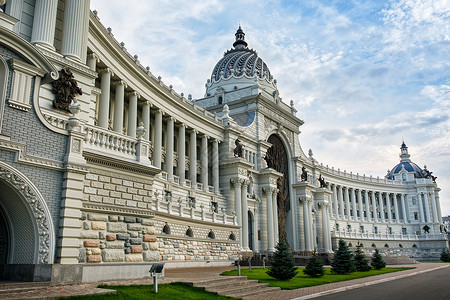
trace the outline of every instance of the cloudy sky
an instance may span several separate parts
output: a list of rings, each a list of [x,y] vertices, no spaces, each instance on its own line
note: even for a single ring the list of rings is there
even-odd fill
[[[223,52],[231,48],[239,21],[246,34],[246,41],[266,63],[277,81],[280,95],[286,103],[293,99],[298,112],[297,116],[306,122],[301,129],[300,142],[305,152],[312,148],[316,159],[324,164],[350,172],[383,177],[399,160],[400,145],[404,138],[414,162],[421,167],[425,165],[438,177],[437,181],[441,189],[440,197],[443,215],[450,215],[450,0],[394,1],[369,0],[315,1],[220,1],[216,0],[164,1],[129,1],[93,0],[90,8],[97,10],[101,21],[107,27],[111,27],[116,40],[125,42],[125,46],[132,55],[137,54],[141,63],[147,66],[168,85],[172,84],[175,90],[199,98],[204,97],[206,81]]]

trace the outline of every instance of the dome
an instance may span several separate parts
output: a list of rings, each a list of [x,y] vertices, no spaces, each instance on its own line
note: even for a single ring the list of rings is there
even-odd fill
[[[242,88],[253,85],[256,82],[269,93],[273,93],[276,89],[276,82],[271,74],[269,69],[266,64],[258,55],[256,51],[247,47],[247,43],[245,40],[245,34],[240,25],[235,35],[235,41],[233,44],[233,48],[225,52],[222,58],[217,63],[214,68],[210,78],[206,84],[207,93],[214,94],[217,88],[222,87],[226,92],[237,88]]]
[[[397,175],[403,170],[404,170],[409,173],[414,173],[414,178],[425,178],[424,173],[422,169],[416,164],[410,160],[410,156],[408,152],[408,148],[403,140],[400,150],[401,150],[400,156],[401,160],[400,163],[395,166],[394,167],[391,171],[388,171],[388,173],[385,178],[393,180],[395,179],[395,175]]]

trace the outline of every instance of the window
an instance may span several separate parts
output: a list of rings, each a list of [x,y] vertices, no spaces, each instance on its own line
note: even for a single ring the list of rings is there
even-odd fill
[[[360,226],[360,232],[363,233],[364,233],[364,226]]]
[[[414,220],[418,220],[418,213],[416,212],[414,212]]]
[[[389,245],[387,244],[384,245],[385,248],[389,248]]]
[[[195,208],[196,201],[195,197],[188,197],[188,206],[191,208]]]
[[[402,180],[405,181],[407,180],[407,175],[408,174],[404,173],[402,175]]]
[[[352,229],[351,225],[347,225],[347,231],[350,232],[352,231]]]
[[[402,228],[402,233],[403,235],[407,235],[407,229],[406,228]]]
[[[211,202],[211,208],[213,212],[218,213],[218,203],[216,202]]]
[[[223,102],[223,98],[224,97],[220,96],[218,98],[218,104],[222,104]]]
[[[229,239],[235,241],[236,239],[236,237],[234,233],[232,231],[230,235],[229,234]]]
[[[375,226],[374,229],[374,233],[377,234],[378,234],[378,227]]]
[[[211,239],[215,239],[215,235],[213,231],[211,229],[208,234],[208,238]]]
[[[401,244],[398,245],[400,246],[398,247],[403,248],[403,245]]]
[[[165,191],[164,198],[165,201],[170,202],[172,199],[172,193],[169,191]]]
[[[388,233],[391,234],[392,234],[392,227],[388,227]]]
[[[340,227],[339,229],[339,224],[337,224],[335,225],[336,231],[339,231]]]
[[[372,247],[375,248],[376,248],[376,246],[373,242]]]
[[[170,232],[170,228],[168,224],[166,223],[163,228],[162,233],[164,234],[168,234],[169,236]]]
[[[412,204],[415,205],[416,205],[417,199],[416,201],[416,197],[412,197]]]
[[[186,236],[189,237],[193,237],[193,233],[192,229],[188,226],[188,229],[186,231]]]

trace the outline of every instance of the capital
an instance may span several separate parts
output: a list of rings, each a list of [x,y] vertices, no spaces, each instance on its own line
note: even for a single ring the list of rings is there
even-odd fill
[[[124,88],[127,88],[128,86],[126,82],[127,81],[121,80],[115,80],[117,81],[113,81],[113,85],[118,86],[124,86]]]
[[[95,53],[94,52],[88,55],[88,59],[95,59],[97,63],[100,62],[99,56]]]
[[[134,96],[138,98],[140,98],[140,96],[139,92],[135,91],[132,91],[128,93],[127,94],[128,97],[132,97]]]
[[[99,73],[104,74],[102,73],[107,73],[111,74],[112,77],[114,74],[113,70],[111,68],[107,67],[99,69]]]

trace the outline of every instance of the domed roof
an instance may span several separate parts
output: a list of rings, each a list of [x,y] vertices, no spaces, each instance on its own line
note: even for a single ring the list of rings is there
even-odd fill
[[[403,169],[410,173],[414,171],[414,178],[425,178],[424,173],[422,169],[416,164],[410,160],[410,156],[408,152],[408,148],[404,142],[404,140],[401,145],[401,151],[400,156],[401,160],[399,164],[397,164],[391,171],[390,170],[386,176],[387,179],[389,179],[393,180],[395,175],[399,174]]]
[[[216,65],[213,70],[211,77],[211,81],[218,81],[221,77],[226,78],[233,76],[231,75],[240,76],[245,75],[252,77],[256,74],[260,79],[266,78],[270,81],[272,78],[269,69],[262,59],[260,58],[255,50],[247,48],[247,44],[245,41],[245,34],[240,26],[235,35],[236,40],[233,44],[234,48],[225,52],[223,57]]]

